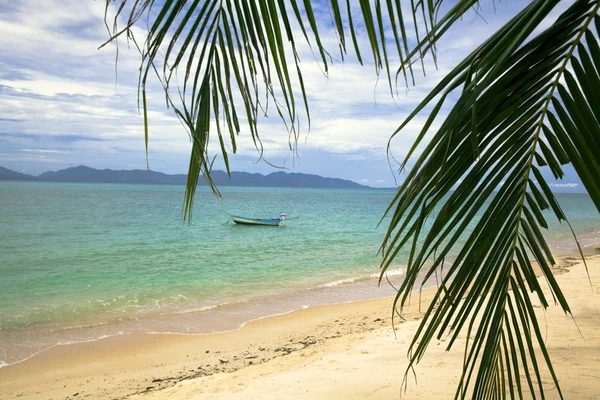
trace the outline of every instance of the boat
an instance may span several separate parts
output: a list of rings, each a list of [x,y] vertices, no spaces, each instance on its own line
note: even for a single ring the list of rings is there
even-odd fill
[[[237,224],[248,225],[252,225],[275,226],[279,226],[281,222],[286,219],[286,214],[282,213],[278,218],[251,218],[240,216],[231,215],[231,220]]]

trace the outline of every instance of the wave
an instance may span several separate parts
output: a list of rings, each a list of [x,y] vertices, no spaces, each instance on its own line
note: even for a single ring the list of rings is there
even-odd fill
[[[66,346],[76,344],[94,342],[105,339],[111,337],[123,335],[124,333],[123,331],[119,331],[113,334],[103,335],[94,338],[88,339],[72,340],[63,341],[59,341],[40,350],[36,351],[28,356],[17,361],[9,363],[2,360],[0,360],[0,368],[18,364],[22,363],[32,358],[37,355],[47,351],[55,347],[62,346]]]
[[[203,312],[207,311],[229,304],[231,304],[227,302],[223,303],[221,303],[217,305],[204,306],[197,308],[185,309],[180,311],[176,311],[171,314],[176,315],[182,315],[199,312]]]
[[[362,276],[364,277],[360,277],[341,279],[318,286],[323,288],[332,287],[336,287],[341,285],[353,283],[360,280],[366,280],[370,279],[370,276]]]
[[[389,277],[397,276],[401,276],[405,274],[405,272],[404,268],[397,268],[399,269],[385,271],[387,272],[384,274],[387,275]],[[370,275],[375,278],[379,278],[380,277],[380,273],[377,273]]]
[[[379,279],[381,273],[376,273],[372,274],[341,279],[320,285],[319,288],[331,288],[349,284],[356,283],[361,281],[365,281]],[[397,268],[399,269],[385,271],[388,277],[403,276],[405,272],[403,268]]]

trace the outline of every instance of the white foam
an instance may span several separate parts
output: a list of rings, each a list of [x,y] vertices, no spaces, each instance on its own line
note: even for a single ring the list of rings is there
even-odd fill
[[[242,323],[235,328],[224,330],[209,332],[194,333],[186,332],[162,331],[153,331],[147,332],[147,334],[154,335],[169,335],[192,336],[205,336],[209,335],[225,333],[238,331],[240,330],[249,323],[273,317],[281,316],[295,312],[300,310],[298,309],[293,309],[283,312],[266,315],[251,319]],[[302,309],[310,308],[307,306],[302,306]]]
[[[223,304],[209,306],[205,306],[197,308],[182,310],[184,311],[175,312],[174,314],[178,315],[182,315],[199,312],[202,312],[214,309],[218,307],[229,303],[221,303]]]
[[[190,336],[204,336],[214,334],[230,332],[237,330],[237,328],[232,330],[220,331],[211,332],[199,333],[180,332],[168,331],[152,331],[146,332],[147,334],[152,335],[169,335]]]
[[[85,339],[68,341],[60,341],[58,342],[53,346],[50,347],[59,346],[66,346],[76,344],[93,342],[111,337],[116,336],[122,335],[125,333],[122,331],[118,331],[116,334],[112,335],[102,335],[98,337],[91,339]]]
[[[276,313],[259,317],[249,320],[241,324],[237,330],[241,329],[248,324],[253,322],[258,321],[269,318],[281,316],[293,313],[300,310],[296,309],[292,309],[287,311],[279,313]]]
[[[357,278],[348,278],[335,281],[324,284],[319,287],[336,287],[341,285],[353,283],[361,279],[360,277],[355,277]],[[363,279],[365,279],[365,278],[361,278]]]
[[[198,311],[199,312],[206,311],[217,308],[219,306],[215,305],[211,305],[213,306],[204,306],[197,309],[193,309],[188,311],[190,312],[194,312]],[[223,303],[219,305],[222,306],[228,303]]]
[[[363,276],[359,276],[348,278],[346,278],[330,282],[319,286],[319,287],[324,288],[330,288],[337,287],[343,285],[350,284],[362,281],[373,279],[379,279],[381,273],[375,273],[369,275]],[[400,268],[399,269],[391,270],[386,271],[385,275],[388,277],[401,276],[405,274],[404,269]]]
[[[387,277],[397,276],[401,276],[405,274],[405,273],[404,269],[400,268],[399,269],[391,270],[386,271],[385,275],[389,276]],[[371,277],[378,278],[379,278],[381,274],[379,273],[374,273],[376,274],[372,274]]]
[[[47,351],[55,347],[61,346],[65,346],[84,343],[94,342],[111,337],[121,335],[125,333],[123,331],[119,331],[116,335],[103,335],[95,338],[89,339],[85,339],[69,341],[60,341],[54,344],[40,350],[23,359],[11,363],[7,363],[1,360],[0,361],[0,368],[13,365],[19,364],[24,362],[36,356],[37,355]]]

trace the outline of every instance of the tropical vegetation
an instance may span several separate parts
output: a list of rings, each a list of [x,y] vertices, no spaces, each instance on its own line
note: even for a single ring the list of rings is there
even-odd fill
[[[545,30],[544,25],[561,0],[534,0],[452,69],[390,136],[399,134],[418,114],[429,113],[421,131],[401,167],[415,159],[387,212],[389,225],[382,246],[382,276],[402,248],[411,249],[405,279],[399,288],[394,307],[400,313],[415,288],[443,269],[442,280],[410,346],[408,371],[421,359],[432,340],[445,337],[450,349],[460,335],[467,338],[463,368],[455,397],[491,398],[544,397],[541,364],[545,364],[562,397],[534,308],[537,302],[546,308],[554,301],[568,314],[570,307],[552,273],[555,260],[542,233],[548,226],[544,210],[550,210],[558,220],[567,221],[542,171],[547,168],[556,179],[563,178],[565,165],[572,165],[598,209],[600,205],[600,24],[600,0],[576,0]],[[214,159],[208,154],[209,139],[216,136],[228,173],[230,152],[235,153],[238,135],[249,134],[261,152],[258,119],[271,106],[287,126],[292,150],[298,139],[300,115],[307,115],[310,124],[310,109],[297,50],[300,42],[309,43],[325,74],[332,65],[331,49],[326,49],[316,9],[329,9],[342,60],[349,53],[385,77],[393,95],[398,81],[413,85],[418,63],[424,66],[424,58],[436,60],[436,44],[468,10],[478,7],[478,1],[321,0],[119,0],[109,42],[125,36],[136,44],[142,56],[139,90],[147,144],[148,137],[147,84],[152,77],[162,82],[167,102],[187,130],[193,143],[184,205],[185,217],[190,219],[196,186],[201,175],[215,188],[209,175]],[[134,27],[148,25],[144,41],[136,42]],[[433,127],[444,105],[451,108],[438,129]],[[460,244],[457,258],[447,263],[446,254]],[[419,155],[416,148],[428,139]],[[549,291],[541,289],[545,280]]]

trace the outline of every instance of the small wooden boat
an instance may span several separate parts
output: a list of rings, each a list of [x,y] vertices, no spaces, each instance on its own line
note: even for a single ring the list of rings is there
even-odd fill
[[[265,219],[257,218],[251,218],[231,215],[231,219],[237,224],[250,225],[279,226],[280,223],[286,219],[286,214],[282,213],[279,218],[263,218]]]

